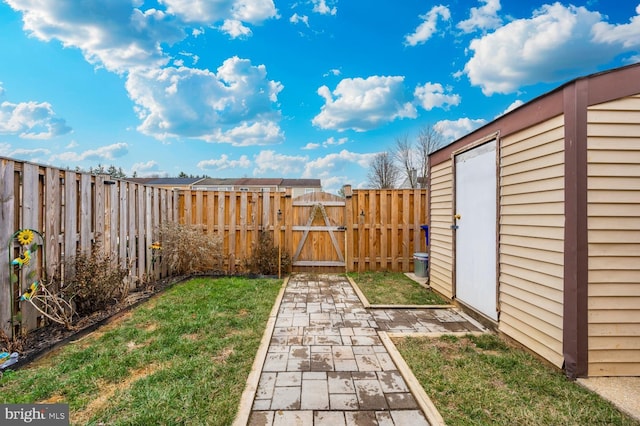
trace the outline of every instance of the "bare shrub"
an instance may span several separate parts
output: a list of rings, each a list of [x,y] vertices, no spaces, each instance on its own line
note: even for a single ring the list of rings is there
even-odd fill
[[[4,330],[0,329],[0,351],[9,352],[7,353],[18,352],[22,352],[23,348],[23,341],[21,337],[14,337],[12,338],[8,337]]]
[[[39,282],[37,286],[32,291],[31,296],[24,299],[29,303],[39,312],[47,318],[52,321],[62,325],[69,330],[75,328],[72,324],[75,311],[72,304],[63,298],[61,294],[57,294],[51,291],[43,282]],[[55,289],[55,278],[50,280],[51,287]],[[32,286],[36,286],[36,282]]]
[[[166,262],[170,270],[175,274],[182,275],[215,271],[220,269],[222,258],[222,240],[219,236],[206,234],[202,225],[189,225],[172,222],[166,222],[160,226],[159,230],[161,245],[161,261]]]
[[[63,291],[66,299],[74,303],[76,312],[81,316],[87,315],[104,309],[122,298],[124,289],[123,282],[128,273],[126,268],[114,266],[111,257],[103,252],[99,243],[94,245],[91,253],[78,253],[67,265],[68,270],[73,271],[66,280]]]
[[[258,243],[253,245],[253,249],[251,255],[243,260],[242,265],[245,270],[250,273],[266,275],[277,275],[279,270],[278,265],[279,248],[275,246],[271,232],[261,231],[258,238]],[[280,255],[281,262],[280,266],[282,271],[287,271],[291,264],[290,255],[286,252],[281,252]]]

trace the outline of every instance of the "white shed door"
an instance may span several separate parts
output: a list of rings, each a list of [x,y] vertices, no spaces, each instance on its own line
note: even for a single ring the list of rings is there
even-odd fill
[[[494,140],[455,156],[456,220],[456,298],[462,302],[492,319],[497,321],[496,298],[497,290],[496,279],[496,141]]]

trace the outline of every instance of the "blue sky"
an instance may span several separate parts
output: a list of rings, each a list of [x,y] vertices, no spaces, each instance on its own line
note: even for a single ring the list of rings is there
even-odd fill
[[[523,0],[384,1],[380,0],[155,0],[76,1],[0,0],[0,156],[56,166],[87,169],[99,164],[120,166],[129,176],[176,176],[179,172],[216,177],[278,177],[322,179],[324,190],[336,191],[344,184],[365,188],[369,161],[377,153],[391,149],[398,138],[415,139],[420,129],[432,125],[449,142],[573,78],[640,61],[640,2],[597,0],[549,3]]]

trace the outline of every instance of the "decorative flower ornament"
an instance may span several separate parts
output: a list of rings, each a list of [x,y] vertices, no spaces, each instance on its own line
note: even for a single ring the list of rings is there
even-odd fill
[[[21,245],[26,246],[32,243],[34,238],[34,234],[32,230],[28,229],[23,229],[18,233],[17,238],[18,241]]]
[[[155,243],[154,241],[150,247],[153,250],[161,250],[161,243],[156,241]]]
[[[25,250],[20,256],[14,259],[11,263],[13,265],[17,265],[20,267],[24,266],[29,264],[31,257],[31,255],[30,250]]]
[[[38,290],[39,282],[35,280],[30,286],[20,297],[21,302],[22,301],[31,300],[37,291]]]

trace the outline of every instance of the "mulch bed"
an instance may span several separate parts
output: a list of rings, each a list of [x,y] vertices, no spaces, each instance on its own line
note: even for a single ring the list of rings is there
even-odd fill
[[[70,330],[59,324],[53,323],[29,332],[19,343],[19,361],[7,368],[14,370],[21,368],[56,348],[71,341],[79,338],[93,331],[97,328],[111,320],[125,313],[154,296],[164,291],[170,287],[190,277],[179,276],[166,278],[155,282],[151,285],[144,289],[132,292],[122,302],[110,306],[105,309],[81,318],[74,322],[74,329]]]

